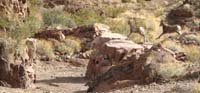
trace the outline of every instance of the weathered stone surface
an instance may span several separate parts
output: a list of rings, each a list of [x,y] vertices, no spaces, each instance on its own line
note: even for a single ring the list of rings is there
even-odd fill
[[[98,37],[93,40],[91,44],[92,44],[92,47],[96,49],[100,49],[105,42],[112,40],[120,40],[118,39],[123,40],[127,39],[127,37],[123,35],[117,33],[105,32],[103,33]]]
[[[65,39],[65,35],[62,33],[68,34],[68,32],[65,30],[45,30],[40,32],[35,34],[34,37],[35,38],[49,39],[55,39],[61,41]],[[70,34],[71,33],[69,33],[69,34]]]
[[[118,62],[120,62],[124,56],[131,52],[136,52],[134,53],[141,51],[145,50],[144,49],[144,47],[138,44],[133,43],[132,41],[124,40],[111,40],[109,41],[102,45],[104,46],[99,50],[101,54],[106,55],[108,55],[109,58],[113,59],[113,61]]]
[[[29,15],[30,12],[29,9],[27,5],[27,0],[1,0],[0,3],[0,14],[1,16],[5,16],[9,17],[13,19],[13,17],[15,17],[14,19],[19,20],[20,18],[24,18]]]
[[[164,78],[165,79],[166,77],[159,74],[159,70],[163,64],[168,63],[177,62],[177,60],[183,61],[185,57],[185,54],[180,52],[174,52],[166,48],[165,48],[160,44],[142,44],[144,45],[137,44],[129,40],[126,40],[126,37],[122,35],[109,32],[104,32],[106,33],[103,33],[92,42],[92,47],[97,50],[96,51],[96,52],[90,59],[88,66],[87,65],[86,77],[92,80],[92,81],[88,83],[89,88],[88,89],[89,92],[96,91],[108,91],[108,90],[126,86],[132,82],[143,83],[141,84],[147,83],[159,81],[159,80]],[[122,83],[125,81],[127,83]]]
[[[76,37],[80,38],[82,47],[81,51],[84,52],[90,49],[91,47],[91,42],[97,37],[106,32],[109,32],[110,30],[109,26],[105,25],[106,24],[95,23],[93,24],[79,26],[75,28],[72,29],[72,33],[73,31],[72,35]]]
[[[24,53],[23,55],[19,55],[21,59],[13,58],[16,57],[17,57],[15,53],[16,44],[17,43],[12,40],[1,39],[0,42],[0,48],[1,46],[0,55],[0,64],[3,64],[1,65],[0,66],[0,81],[5,83],[2,83],[3,86],[21,88],[26,88],[31,87],[34,81],[35,81],[35,76],[36,78],[34,71],[32,67],[33,63],[29,58],[32,57],[27,53],[31,50],[29,50],[26,48],[20,51],[25,51],[22,53]]]
[[[86,38],[93,39],[100,35],[101,34],[105,32],[108,32],[110,30],[109,26],[102,24],[98,23],[94,23],[94,24],[85,25],[79,26],[73,29],[72,31],[74,32],[73,35],[74,35],[81,38]]]
[[[191,5],[187,4],[181,7],[175,8],[177,9],[172,9],[168,15],[167,14],[167,18],[171,23],[172,21],[172,24],[186,25],[188,22],[192,22],[193,21],[195,16],[195,12],[194,11],[192,7],[191,9]]]

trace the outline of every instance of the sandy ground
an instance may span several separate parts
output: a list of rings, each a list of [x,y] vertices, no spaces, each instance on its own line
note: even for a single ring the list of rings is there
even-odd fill
[[[85,84],[87,81],[88,80],[84,79],[84,75],[86,70],[86,67],[75,67],[70,65],[66,63],[58,62],[44,62],[42,63],[38,63],[36,72],[37,74],[37,81],[35,85],[35,88],[26,89],[22,89],[10,88],[0,87],[0,93],[85,93],[87,89],[87,85],[86,87]],[[128,88],[126,88],[110,91],[113,93],[191,93],[193,92],[192,88],[193,89],[196,83],[196,81],[192,80],[188,80],[186,81],[172,82],[164,84],[159,84],[153,83],[149,85],[135,85]]]

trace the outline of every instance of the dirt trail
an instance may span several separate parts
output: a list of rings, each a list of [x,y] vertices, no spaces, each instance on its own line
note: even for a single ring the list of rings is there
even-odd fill
[[[75,67],[70,65],[66,63],[58,62],[41,62],[37,64],[37,71],[36,69],[37,77],[37,81],[35,85],[35,88],[25,89],[8,88],[4,87],[0,87],[0,93],[86,93],[87,87],[85,84],[87,81],[88,80],[84,79],[84,75],[86,70],[86,67]],[[193,89],[196,81],[191,80],[189,81],[184,81],[174,82],[163,84],[157,84],[153,83],[149,85],[135,85],[128,88],[114,90],[110,93],[192,93],[192,90],[190,89]]]
[[[39,63],[39,66],[37,63],[37,71],[36,69],[37,76],[37,80],[35,86],[35,88],[25,89],[18,89],[10,88],[0,87],[0,93],[82,93],[86,91],[87,90],[87,86],[85,86],[86,81],[84,78],[85,68],[83,67],[73,67],[66,63],[56,62],[52,62],[50,63]]]

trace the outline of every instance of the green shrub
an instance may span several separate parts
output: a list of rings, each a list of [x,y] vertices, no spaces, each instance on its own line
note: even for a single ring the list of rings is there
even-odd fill
[[[76,24],[72,18],[70,18],[69,14],[64,14],[66,13],[61,10],[57,9],[52,9],[50,10],[44,10],[43,13],[43,17],[44,25],[52,26],[55,25],[60,25],[69,27],[73,27],[77,25]]]
[[[129,28],[128,24],[125,23],[121,21],[110,21],[106,23],[106,24],[110,26],[110,30],[115,33],[118,33],[126,35],[129,33]]]
[[[2,16],[0,18],[0,27],[4,28],[8,31],[12,31],[16,30],[16,28],[18,24],[18,22],[14,19],[9,19],[8,17]]]
[[[50,60],[54,59],[55,55],[54,56],[54,51],[52,45],[52,43],[48,41],[44,40],[39,40],[37,43],[37,51],[36,51],[39,56],[44,56],[50,59]]]
[[[10,36],[15,39],[18,40],[19,40],[29,37],[33,36],[39,29],[41,27],[42,21],[41,23],[38,19],[37,21],[37,18],[33,17],[26,17],[24,21],[24,23],[21,23],[15,26],[12,26],[14,27],[10,30],[12,31],[9,31],[9,36]]]
[[[0,27],[7,27],[12,23],[8,20],[9,19],[3,16],[0,16]]]
[[[95,10],[89,8],[86,8],[82,9],[75,13],[71,15],[74,20],[75,20],[78,25],[86,24],[90,24],[98,22],[102,22],[100,23],[104,22],[105,18],[105,17],[99,15]]]
[[[199,8],[196,12],[196,17],[200,18],[200,10]]]
[[[103,11],[104,11],[106,16],[109,17],[115,18],[116,17],[121,13],[125,12],[127,9],[126,7],[116,7],[112,6],[108,6],[104,8]]]

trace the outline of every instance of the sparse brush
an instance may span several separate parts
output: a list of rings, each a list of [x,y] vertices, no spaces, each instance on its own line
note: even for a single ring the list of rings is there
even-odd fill
[[[127,7],[119,7],[110,6],[103,8],[103,10],[106,16],[108,17],[115,18],[121,13],[125,12],[127,9],[128,11]]]
[[[157,72],[159,74],[157,75],[161,75],[163,78],[167,79],[174,78],[180,78],[186,74],[186,70],[187,66],[184,66],[186,65],[179,63],[181,62],[169,62],[167,63],[161,64]]]
[[[184,47],[186,55],[188,56],[188,60],[191,62],[195,63],[199,63],[200,65],[200,48],[199,50],[198,46],[191,45],[189,46],[185,46],[185,49]]]
[[[37,52],[36,50],[37,54],[41,57],[44,57],[50,60],[53,60],[55,56],[54,53],[53,46],[52,48],[52,43],[48,41],[44,40],[38,40],[37,45]]]
[[[17,26],[17,25],[12,28],[10,32],[9,30],[9,36],[13,38],[14,39],[18,40],[19,41],[21,40],[32,36],[36,33],[38,33],[36,32],[40,29],[42,22],[38,20],[36,19],[38,18],[32,17],[27,17],[24,22],[25,23],[22,23]]]
[[[166,40],[168,41],[163,42],[163,46],[173,51],[177,51],[182,52],[184,51],[184,49],[181,44],[174,42],[176,41]]]
[[[110,25],[110,28],[112,32],[117,33],[123,34],[126,35],[129,33],[129,28],[128,24],[123,22],[124,21],[119,20],[121,21],[117,21],[113,20],[114,21],[107,21],[106,25],[107,24]],[[111,24],[112,24],[112,25],[111,26]]]
[[[83,8],[85,9],[81,9],[77,12],[72,14],[71,16],[75,21],[78,25],[89,24],[95,23],[98,22],[102,22],[100,23],[104,22],[105,18],[105,17],[99,15],[95,10],[88,8]]]
[[[197,84],[196,84],[194,89],[193,92],[194,93],[200,93],[200,83],[199,83]]]
[[[44,25],[50,26],[59,25],[70,27],[72,27],[76,26],[76,24],[72,18],[71,19],[70,15],[59,9],[52,9],[50,10],[44,10],[43,13],[43,17]]]
[[[63,42],[59,43],[55,46],[55,50],[62,54],[66,54],[71,56],[72,55],[77,52],[79,52],[81,48],[80,43],[80,42],[70,39],[67,39]]]

